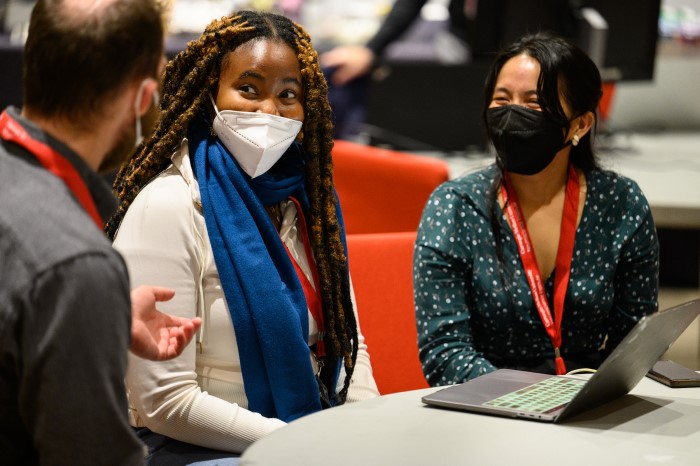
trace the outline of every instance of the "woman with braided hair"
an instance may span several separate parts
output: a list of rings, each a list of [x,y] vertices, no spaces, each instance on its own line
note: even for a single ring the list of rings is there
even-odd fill
[[[125,258],[133,284],[154,282],[176,289],[176,296],[163,309],[176,315],[203,317],[197,345],[192,345],[177,359],[164,363],[150,363],[132,358],[127,376],[131,421],[151,449],[153,462],[175,451],[198,449],[206,459],[218,451],[238,453],[259,438],[297,418],[325,408],[378,395],[364,341],[358,326],[346,257],[342,219],[332,180],[332,125],[326,85],[308,34],[298,25],[284,17],[268,13],[245,11],[212,22],[199,39],[191,42],[166,68],[160,119],[152,137],[140,146],[135,157],[119,172],[114,185],[120,201],[119,210],[107,225],[107,232]]]

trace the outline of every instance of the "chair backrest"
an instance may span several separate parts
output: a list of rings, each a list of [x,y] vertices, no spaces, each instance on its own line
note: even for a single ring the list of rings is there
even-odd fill
[[[361,330],[365,338],[376,382],[381,395],[429,387],[423,375],[418,354],[412,279],[412,257],[416,232],[396,232],[394,233],[362,234],[347,235],[350,272],[355,293]]]
[[[446,161],[429,157],[387,150],[340,140],[336,142],[333,150],[334,172],[334,181],[343,212],[347,234],[410,231],[416,231],[425,205],[429,196],[436,187],[449,179],[449,168]]]

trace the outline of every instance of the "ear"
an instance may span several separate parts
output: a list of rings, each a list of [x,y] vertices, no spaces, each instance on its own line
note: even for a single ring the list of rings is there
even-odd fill
[[[583,138],[591,129],[595,122],[595,117],[593,113],[589,111],[573,120],[570,131],[569,139],[576,135],[580,138]]]
[[[137,112],[139,117],[143,116],[154,104],[158,104],[153,100],[156,98],[158,85],[157,81],[152,78],[146,78],[138,85],[135,103]],[[138,101],[138,93],[141,92],[141,97]]]

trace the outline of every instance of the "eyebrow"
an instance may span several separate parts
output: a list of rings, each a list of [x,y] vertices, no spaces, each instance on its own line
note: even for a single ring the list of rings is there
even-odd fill
[[[265,81],[265,79],[263,75],[255,71],[250,70],[246,70],[239,75],[239,79],[243,79],[251,77],[254,78]]]
[[[302,87],[303,87],[302,83],[297,79],[292,77],[288,77],[283,79],[283,83],[287,84],[290,83],[296,84],[297,86]]]
[[[498,87],[494,89],[494,93],[499,92],[507,93],[508,94],[512,94],[511,90],[505,87]],[[538,94],[537,90],[530,90],[523,93],[527,96],[537,95]]]
[[[248,78],[252,78],[260,80],[265,82],[265,77],[257,71],[250,70],[246,70],[240,74],[238,79],[241,80]],[[287,84],[292,83],[290,84],[295,84],[300,87],[303,87],[302,83],[297,79],[293,77],[288,77],[283,79],[283,83]]]

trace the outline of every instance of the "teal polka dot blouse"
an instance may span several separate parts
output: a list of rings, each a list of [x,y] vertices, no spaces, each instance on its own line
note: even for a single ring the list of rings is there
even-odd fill
[[[553,348],[538,315],[511,230],[502,211],[498,208],[502,262],[497,257],[496,240],[489,215],[489,195],[497,167],[492,166],[445,183],[433,192],[424,210],[417,234],[414,257],[414,293],[420,357],[427,380],[433,386],[460,383],[501,367],[510,367],[541,372],[553,372]],[[657,310],[659,255],[659,246],[651,211],[644,195],[634,181],[609,171],[595,170],[586,175],[587,192],[581,220],[577,229],[562,326],[562,354],[569,370],[578,367],[596,367],[641,317]],[[546,294],[552,309],[554,272],[545,281]]]

